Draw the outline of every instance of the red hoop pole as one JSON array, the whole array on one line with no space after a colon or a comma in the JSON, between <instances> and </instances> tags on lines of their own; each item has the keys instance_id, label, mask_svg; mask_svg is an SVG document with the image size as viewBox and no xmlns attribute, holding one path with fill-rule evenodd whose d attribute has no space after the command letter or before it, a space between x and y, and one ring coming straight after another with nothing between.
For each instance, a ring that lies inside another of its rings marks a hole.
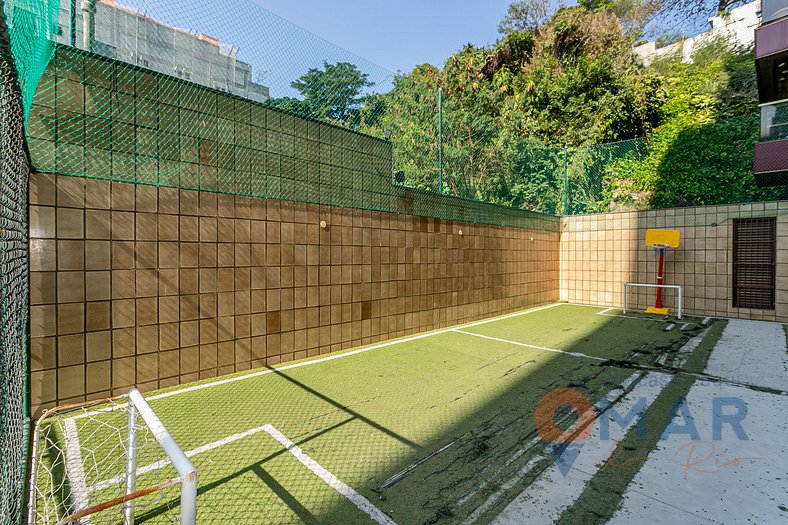
<instances>
[{"instance_id":1,"label":"red hoop pole","mask_svg":"<svg viewBox=\"0 0 788 525\"><path fill-rule=\"evenodd\" d=\"M657 279L657 284L662 286L663 282L663 270L664 260L665 248L659 247L659 257ZM656 293L656 297L655 308L662 308L662 288L658 286Z\"/></svg>"}]
</instances>

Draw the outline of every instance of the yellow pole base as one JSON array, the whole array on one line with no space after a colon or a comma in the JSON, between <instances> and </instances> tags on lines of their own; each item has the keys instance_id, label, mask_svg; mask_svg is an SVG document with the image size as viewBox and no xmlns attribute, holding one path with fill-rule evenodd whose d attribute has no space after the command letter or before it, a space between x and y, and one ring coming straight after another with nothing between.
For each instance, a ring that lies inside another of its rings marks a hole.
<instances>
[{"instance_id":1,"label":"yellow pole base","mask_svg":"<svg viewBox=\"0 0 788 525\"><path fill-rule=\"evenodd\" d=\"M648 307L645 311L645 313L650 314L665 315L669 315L671 309L665 308Z\"/></svg>"}]
</instances>

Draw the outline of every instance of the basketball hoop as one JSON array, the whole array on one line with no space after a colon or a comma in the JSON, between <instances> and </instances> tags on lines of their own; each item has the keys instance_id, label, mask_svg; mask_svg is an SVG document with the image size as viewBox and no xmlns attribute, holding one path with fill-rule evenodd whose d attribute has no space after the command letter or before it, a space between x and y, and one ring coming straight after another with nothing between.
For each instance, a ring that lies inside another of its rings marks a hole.
<instances>
[{"instance_id":1,"label":"basketball hoop","mask_svg":"<svg viewBox=\"0 0 788 525\"><path fill-rule=\"evenodd\" d=\"M667 250L671 246L667 243L654 243L650 246L654 249L655 255L659 255L662 250Z\"/></svg>"},{"instance_id":2,"label":"basketball hoop","mask_svg":"<svg viewBox=\"0 0 788 525\"><path fill-rule=\"evenodd\" d=\"M654 250L655 254L659 257L658 261L655 305L646 309L646 313L651 313L661 315L668 315L670 311L668 308L664 308L662 302L662 289L664 286L664 275L663 273L665 256L669 248L678 248L680 240L680 232L677 230L666 230L650 229L646 231L646 246L650 245Z\"/></svg>"}]
</instances>

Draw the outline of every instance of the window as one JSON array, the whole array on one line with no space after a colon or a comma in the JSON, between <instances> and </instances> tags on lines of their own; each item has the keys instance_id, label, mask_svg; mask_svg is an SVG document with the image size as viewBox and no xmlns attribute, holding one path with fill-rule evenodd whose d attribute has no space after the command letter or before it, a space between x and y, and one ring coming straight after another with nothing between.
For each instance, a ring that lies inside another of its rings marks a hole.
<instances>
[{"instance_id":1,"label":"window","mask_svg":"<svg viewBox=\"0 0 788 525\"><path fill-rule=\"evenodd\" d=\"M175 65L174 68L175 75L181 78L188 80L191 78L190 72L184 67Z\"/></svg>"},{"instance_id":2,"label":"window","mask_svg":"<svg viewBox=\"0 0 788 525\"><path fill-rule=\"evenodd\" d=\"M775 218L758 218L734 220L733 245L733 307L740 308L774 309L775 295L776 230L776 223Z\"/></svg>"}]
</instances>

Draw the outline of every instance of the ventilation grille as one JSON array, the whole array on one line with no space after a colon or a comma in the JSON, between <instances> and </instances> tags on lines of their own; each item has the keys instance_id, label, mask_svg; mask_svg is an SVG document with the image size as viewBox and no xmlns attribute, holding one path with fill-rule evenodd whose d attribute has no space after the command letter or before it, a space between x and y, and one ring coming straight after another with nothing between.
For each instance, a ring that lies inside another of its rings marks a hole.
<instances>
[{"instance_id":1,"label":"ventilation grille","mask_svg":"<svg viewBox=\"0 0 788 525\"><path fill-rule=\"evenodd\" d=\"M776 230L775 226L776 222L774 218L747 219L734 220L733 253L733 307L740 308L774 309L775 295Z\"/></svg>"}]
</instances>

